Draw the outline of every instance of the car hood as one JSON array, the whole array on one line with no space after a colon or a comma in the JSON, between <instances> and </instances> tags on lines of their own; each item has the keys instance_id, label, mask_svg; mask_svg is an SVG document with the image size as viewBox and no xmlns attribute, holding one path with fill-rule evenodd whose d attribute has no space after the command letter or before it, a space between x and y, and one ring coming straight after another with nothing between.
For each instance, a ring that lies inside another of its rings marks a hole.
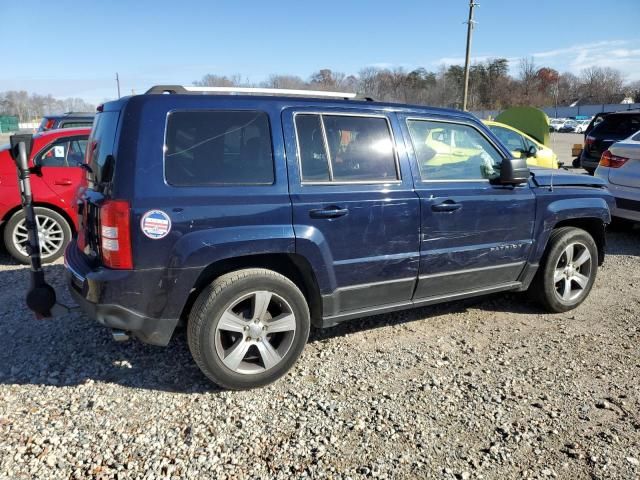
<instances>
[{"instance_id":1,"label":"car hood","mask_svg":"<svg viewBox=\"0 0 640 480\"><path fill-rule=\"evenodd\" d=\"M584 174L574 174L561 169L535 168L529 168L533 175L532 178L533 184L540 187L559 186L582 186L603 187L606 185L603 179Z\"/></svg>"}]
</instances>

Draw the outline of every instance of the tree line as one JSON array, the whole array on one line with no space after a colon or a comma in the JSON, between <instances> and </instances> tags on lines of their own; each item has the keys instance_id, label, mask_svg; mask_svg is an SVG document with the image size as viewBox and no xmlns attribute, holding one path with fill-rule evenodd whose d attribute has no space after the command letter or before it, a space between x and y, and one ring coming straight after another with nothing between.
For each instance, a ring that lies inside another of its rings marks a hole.
<instances>
[{"instance_id":1,"label":"tree line","mask_svg":"<svg viewBox=\"0 0 640 480\"><path fill-rule=\"evenodd\" d=\"M577 101L586 104L618 103L628 97L640 103L640 81L625 83L623 75L616 69L595 66L582 70L579 75L560 73L551 67L537 66L531 58L524 58L519 61L514 73L510 74L509 61L503 57L475 63L470 69L468 110L499 110L514 106L531 106L542 107L570 105ZM264 81L257 84L242 79L241 75L226 75L207 74L193 84L199 86L238 86L345 91L356 92L365 97L370 97L376 100L457 108L461 108L463 87L464 69L461 65L440 66L435 72L423 68L411 69L363 67L357 74L347 74L327 69L320 69L306 79L293 75L273 74ZM51 95L30 94L25 91L0 91L0 115L16 115L21 122L36 121L45 115L73 111L95 111L95 106L79 98L56 99Z\"/></svg>"},{"instance_id":2,"label":"tree line","mask_svg":"<svg viewBox=\"0 0 640 480\"><path fill-rule=\"evenodd\" d=\"M43 116L51 114L57 114L67 112L95 112L95 106L79 98L56 99L51 95L41 95L24 91L6 91L0 93L0 115L12 115L17 116L20 122L39 121Z\"/></svg>"},{"instance_id":3,"label":"tree line","mask_svg":"<svg viewBox=\"0 0 640 480\"><path fill-rule=\"evenodd\" d=\"M640 81L625 83L623 74L618 70L607 67L592 67L585 69L578 75L570 73L561 73L550 67L538 66L529 58L520 59L515 74L509 74L509 61L503 57L476 63L470 67L468 110L498 110L514 106L530 106L541 107L570 105L578 100L583 104L619 103L627 96L640 102ZM208 74L193 83L197 86L254 86L276 88L352 91L376 100L457 108L461 108L464 76L464 69L461 65L440 66L436 71L419 68L409 71L403 68L364 68L354 75L322 69L314 73L307 79L292 75L273 74L266 81L254 84L237 75L231 76Z\"/></svg>"}]
</instances>

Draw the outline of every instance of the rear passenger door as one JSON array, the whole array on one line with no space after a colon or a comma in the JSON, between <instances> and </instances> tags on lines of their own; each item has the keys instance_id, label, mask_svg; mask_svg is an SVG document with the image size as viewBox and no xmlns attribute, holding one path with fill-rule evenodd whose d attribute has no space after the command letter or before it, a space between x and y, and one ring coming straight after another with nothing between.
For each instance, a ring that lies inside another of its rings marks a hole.
<instances>
[{"instance_id":1,"label":"rear passenger door","mask_svg":"<svg viewBox=\"0 0 640 480\"><path fill-rule=\"evenodd\" d=\"M414 190L406 151L396 148L395 137L402 138L395 115L369 111L297 108L284 110L283 116L294 227L297 252L312 260L321 289L325 318L359 310L375 310L376 306L411 301L418 271L419 249L419 200Z\"/></svg>"},{"instance_id":2,"label":"rear passenger door","mask_svg":"<svg viewBox=\"0 0 640 480\"><path fill-rule=\"evenodd\" d=\"M535 215L535 197L528 184L513 187L493 184L488 180L498 175L498 167L504 155L486 135L481 127L466 119L456 120L402 115L402 127L412 154L416 187L421 203L421 221L420 272L414 300L427 299L515 286L525 266L531 248ZM442 160L429 143L430 131L443 129L460 140L467 147L468 155L460 156L455 162Z\"/></svg>"}]
</instances>

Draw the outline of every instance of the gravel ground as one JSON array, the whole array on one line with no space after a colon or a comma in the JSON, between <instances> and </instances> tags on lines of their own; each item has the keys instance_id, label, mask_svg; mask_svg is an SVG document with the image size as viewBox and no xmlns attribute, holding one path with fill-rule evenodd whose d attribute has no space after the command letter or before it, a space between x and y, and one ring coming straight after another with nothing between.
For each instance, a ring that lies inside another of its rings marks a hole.
<instances>
[{"instance_id":1,"label":"gravel ground","mask_svg":"<svg viewBox=\"0 0 640 480\"><path fill-rule=\"evenodd\" d=\"M190 359L183 331L165 348L113 342L108 331L75 313L53 321L35 321L22 305L28 270L1 255L0 280L0 479L119 478L412 478L491 479L495 478L640 479L640 229L610 234L609 256L589 299L576 311L555 315L545 314L518 295L502 295L370 318L314 333L298 365L278 383L258 391L224 393L209 384ZM63 265L48 266L48 276L61 288Z\"/></svg>"}]
</instances>

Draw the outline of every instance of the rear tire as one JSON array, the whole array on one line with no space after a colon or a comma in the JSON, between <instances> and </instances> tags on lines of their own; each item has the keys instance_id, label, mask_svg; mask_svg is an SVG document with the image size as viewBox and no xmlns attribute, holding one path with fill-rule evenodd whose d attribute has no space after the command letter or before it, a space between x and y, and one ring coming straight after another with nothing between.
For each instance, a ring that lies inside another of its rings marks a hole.
<instances>
[{"instance_id":1,"label":"rear tire","mask_svg":"<svg viewBox=\"0 0 640 480\"><path fill-rule=\"evenodd\" d=\"M273 382L286 374L300 356L308 338L310 327L310 316L305 297L295 284L287 278L273 271L255 268L237 271L221 276L201 292L190 313L187 333L188 343L193 359L205 375L215 383L224 388L238 390L260 387Z\"/></svg>"},{"instance_id":2,"label":"rear tire","mask_svg":"<svg viewBox=\"0 0 640 480\"><path fill-rule=\"evenodd\" d=\"M72 236L71 227L64 217L51 209L43 207L34 207L35 213L42 233L40 237L41 257L42 263L50 263L61 257ZM30 258L26 252L27 237L24 223L25 217L22 209L14 213L4 227L4 243L9 254L20 263L26 264L30 263Z\"/></svg>"},{"instance_id":3,"label":"rear tire","mask_svg":"<svg viewBox=\"0 0 640 480\"><path fill-rule=\"evenodd\" d=\"M586 299L596 279L598 263L598 251L594 239L585 231L575 227L561 227L552 232L544 255L538 271L528 290L529 294L547 310L556 313L564 312L576 308Z\"/></svg>"}]
</instances>

